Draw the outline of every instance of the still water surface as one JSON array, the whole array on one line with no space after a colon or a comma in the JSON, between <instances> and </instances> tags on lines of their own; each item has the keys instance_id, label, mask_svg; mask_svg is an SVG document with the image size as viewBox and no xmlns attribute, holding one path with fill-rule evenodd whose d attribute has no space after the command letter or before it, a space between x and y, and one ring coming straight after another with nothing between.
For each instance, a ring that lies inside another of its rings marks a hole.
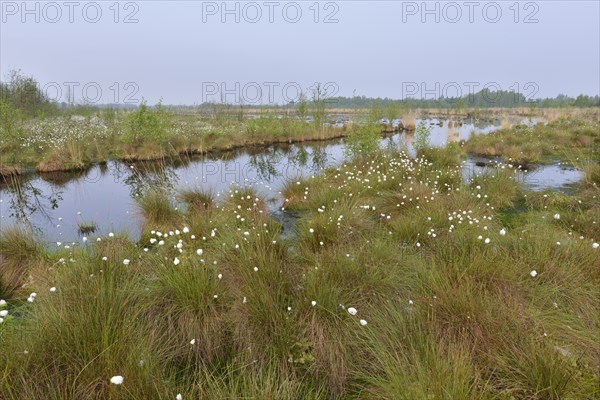
<instances>
[{"instance_id":1,"label":"still water surface","mask_svg":"<svg viewBox=\"0 0 600 400\"><path fill-rule=\"evenodd\" d=\"M135 199L149 184L173 189L200 187L212 191L218 197L233 184L252 187L267 201L271 212L276 219L285 220L286 216L280 210L282 200L280 192L286 182L298 180L302 177L319 174L324 168L341 164L344 159L344 140L334 141L253 148L183 159L167 163L148 162L131 165L115 161L93 166L85 172L72 173L33 174L23 177L9 185L0 185L0 229L18 223L30 224L38 236L46 241L76 242L82 240L77 228L80 223L93 222L97 224L97 230L92 236L125 231L135 240L139 237L142 219L136 208ZM526 173L520 173L518 179L530 190L560 189L581 179L581 172L573 168L555 164L537 167ZM448 127L446 120L441 127L438 120L426 120L431 128L431 145L444 146L449 142L467 139L471 133L484 134L497 129L497 125L480 125L465 123L459 127ZM412 135L401 133L381 139L381 146L398 148L402 146L411 152ZM482 159L468 158L463 167L465 180L490 168L475 166Z\"/></svg>"}]
</instances>

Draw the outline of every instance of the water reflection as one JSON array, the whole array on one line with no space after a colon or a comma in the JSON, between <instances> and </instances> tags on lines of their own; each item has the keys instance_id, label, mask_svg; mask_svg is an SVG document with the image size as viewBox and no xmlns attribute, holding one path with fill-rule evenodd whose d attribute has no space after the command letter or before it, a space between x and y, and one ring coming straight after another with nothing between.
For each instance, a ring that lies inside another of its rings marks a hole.
<instances>
[{"instance_id":1,"label":"water reflection","mask_svg":"<svg viewBox=\"0 0 600 400\"><path fill-rule=\"evenodd\" d=\"M277 194L286 182L317 173L328 166L336 164L342 159L342 142L336 142L301 145L285 145L209 154L195 157L181 157L171 160L137 162L133 163L111 162L97 165L83 172L59 174L32 174L11 179L0 188L0 221L2 228L18 221L31 223L46 240L74 241L79 239L78 228L81 223L96 222L98 234L127 230L133 238L138 238L140 223L134 200L151 187L161 187L173 195L181 188L194 187L209 190L218 194L229 188L232 183L252 186L270 202L271 211L278 210Z\"/></svg>"},{"instance_id":2,"label":"water reflection","mask_svg":"<svg viewBox=\"0 0 600 400\"><path fill-rule=\"evenodd\" d=\"M584 173L572 166L557 164L543 165L530 165L525 169L517 169L515 173L515 179L522 184L529 190L536 191L542 191L547 189L551 189L561 192L568 192L572 186L583 179ZM481 157L470 157L465 163L463 167L463 177L466 181L470 180L473 176L477 176L495 171L501 163L501 159L488 159Z\"/></svg>"},{"instance_id":3,"label":"water reflection","mask_svg":"<svg viewBox=\"0 0 600 400\"><path fill-rule=\"evenodd\" d=\"M57 209L62 198L62 190L58 189L55 185L51 185L47 188L34 184L31 179L23 178L12 175L5 178L0 187L0 191L9 195L0 197L3 203L5 196L8 200L8 217L15 220L29 223L31 217L37 214L42 218L51 219L51 211Z\"/></svg>"},{"instance_id":4,"label":"water reflection","mask_svg":"<svg viewBox=\"0 0 600 400\"><path fill-rule=\"evenodd\" d=\"M148 187L159 187L167 189L173 195L181 188L191 187L211 191L217 195L228 189L232 183L253 186L257 192L267 200L271 212L277 213L280 205L279 192L288 181L295 181L304 176L315 175L324 169L338 164L344 160L344 150L343 139L334 141L299 144L283 144L264 148L254 147L218 152L192 157L183 156L167 161L138 162L134 163L110 162L93 166L87 170L74 173L50 174L32 174L11 179L0 186L0 228L10 225L18 221L29 223L47 240L68 242L78 240L79 224L94 222L99 235L114 231L128 231L133 240L139 236L141 223L134 200L136 196L142 196ZM465 121L461 124L433 119L428 121L431 125L431 145L442 146L449 142L467 139L473 133L486 133L498 128L497 125L481 124L476 121ZM578 171L555 170L550 167L545 167L523 178L525 183L530 182L532 187L553 187L578 180L581 176ZM384 148L402 150L415 154L412 147L413 135L403 132L382 138L380 144ZM475 166L476 160L469 160L464 167L475 172L486 169Z\"/></svg>"}]
</instances>

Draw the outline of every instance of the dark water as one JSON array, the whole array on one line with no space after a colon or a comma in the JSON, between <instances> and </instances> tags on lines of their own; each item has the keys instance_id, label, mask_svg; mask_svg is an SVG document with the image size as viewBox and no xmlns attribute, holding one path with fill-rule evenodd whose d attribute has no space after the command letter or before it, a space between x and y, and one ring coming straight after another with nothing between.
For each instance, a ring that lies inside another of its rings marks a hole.
<instances>
[{"instance_id":1,"label":"dark water","mask_svg":"<svg viewBox=\"0 0 600 400\"><path fill-rule=\"evenodd\" d=\"M0 186L0 229L18 223L30 224L38 236L48 242L76 242L82 239L78 224L94 222L98 226L92 237L113 232L127 231L133 239L139 237L142 220L136 208L135 199L148 185L156 185L170 189L173 194L180 188L201 188L212 191L218 198L233 185L252 186L266 200L274 217L285 222L286 216L279 209L281 205L280 191L287 182L296 181L302 177L319 174L324 168L337 165L344 160L344 145L342 140L327 142L320 142L298 145L279 145L266 148L253 148L161 163L152 162L129 165L118 161L92 167L86 171L77 173L31 174L9 184ZM553 188L558 189L581 179L581 173L574 169L557 165L541 166L519 176L524 185L534 190ZM498 128L494 125L480 126L469 124L450 128L446 122L441 127L438 120L428 120L431 130L431 145L442 146L449 142L467 139L471 133L484 134ZM381 139L381 147L396 147L403 146L411 152L412 135L404 133ZM489 169L476 166L476 160L470 159L464 165L465 179Z\"/></svg>"}]
</instances>

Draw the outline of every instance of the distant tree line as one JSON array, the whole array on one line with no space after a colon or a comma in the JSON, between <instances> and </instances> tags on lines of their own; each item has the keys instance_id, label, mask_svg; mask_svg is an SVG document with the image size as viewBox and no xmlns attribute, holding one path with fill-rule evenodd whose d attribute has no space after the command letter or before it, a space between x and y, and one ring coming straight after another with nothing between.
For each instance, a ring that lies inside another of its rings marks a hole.
<instances>
[{"instance_id":1,"label":"distant tree line","mask_svg":"<svg viewBox=\"0 0 600 400\"><path fill-rule=\"evenodd\" d=\"M9 107L19 112L24 116L31 117L35 116L56 114L58 110L57 104L49 99L47 95L41 90L38 83L33 77L24 75L19 70L13 70L8 73L5 81L0 83L0 101L5 108Z\"/></svg>"},{"instance_id":2,"label":"distant tree line","mask_svg":"<svg viewBox=\"0 0 600 400\"><path fill-rule=\"evenodd\" d=\"M600 107L600 96L579 95L576 98L561 94L554 98L534 99L529 99L521 93L509 91L492 91L485 89L476 93L463 96L431 99L408 98L404 99L376 98L362 96L342 97L344 96L328 97L321 92L314 94L312 99L302 98L300 102L283 105L257 105L250 108L271 108L296 109L302 115L307 114L308 106L313 110L312 114L321 115L326 108L373 109L371 108L390 109L394 108L401 109L430 108L461 110L471 108L508 108L523 107L538 108L589 107ZM125 109L138 108L134 105L106 104L80 104L58 103L48 98L34 78L13 70L8 73L4 82L0 82L0 105L4 111L10 109L24 117L47 116L59 114L90 114L99 109ZM174 106L164 105L164 107L174 109L216 109L220 106L245 108L242 105L203 103L195 106Z\"/></svg>"},{"instance_id":3,"label":"distant tree line","mask_svg":"<svg viewBox=\"0 0 600 400\"><path fill-rule=\"evenodd\" d=\"M372 98L364 96L344 97L336 97L326 100L329 106L339 108L370 108L374 106L386 107L392 104L405 109L421 108L462 109L471 108L504 108L527 107L559 108L564 107L600 107L600 96L579 95L575 98L561 94L554 98L534 99L527 99L523 94L507 91L490 91L486 89L476 93L456 98L420 99L409 98L400 100L387 98Z\"/></svg>"}]
</instances>

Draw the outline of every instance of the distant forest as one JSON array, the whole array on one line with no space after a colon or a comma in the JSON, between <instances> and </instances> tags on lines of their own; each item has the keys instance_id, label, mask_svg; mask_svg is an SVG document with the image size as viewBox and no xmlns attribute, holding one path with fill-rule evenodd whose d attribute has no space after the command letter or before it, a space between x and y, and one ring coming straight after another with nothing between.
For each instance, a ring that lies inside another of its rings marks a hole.
<instances>
[{"instance_id":1,"label":"distant forest","mask_svg":"<svg viewBox=\"0 0 600 400\"><path fill-rule=\"evenodd\" d=\"M554 98L537 99L529 100L522 94L508 91L495 91L483 90L476 93L458 98L418 99L411 98L400 100L385 98L371 98L363 96L347 97L337 97L326 100L330 104L342 108L367 108L377 105L386 106L394 104L404 108L432 108L453 109L476 108L497 108L530 107L600 107L600 96L594 96L580 95L575 98L560 94Z\"/></svg>"},{"instance_id":2,"label":"distant forest","mask_svg":"<svg viewBox=\"0 0 600 400\"><path fill-rule=\"evenodd\" d=\"M523 94L510 91L492 91L485 89L475 93L456 98L449 98L425 99L409 98L405 99L377 98L363 96L345 97L341 96L331 97L321 97L320 101L325 103L328 108L335 108L362 109L376 107L386 108L392 106L408 109L422 108L439 109L454 109L458 110L472 108L520 108L524 107L541 108L586 107L600 107L600 96L581 95L574 97L561 94L553 98L529 99ZM285 105L262 105L262 107L269 107L291 108L298 107L299 103L292 102ZM198 107L214 107L216 103L203 103ZM256 105L245 105L246 107L253 108L261 107ZM310 103L313 101L307 98L306 102Z\"/></svg>"},{"instance_id":3,"label":"distant forest","mask_svg":"<svg viewBox=\"0 0 600 400\"><path fill-rule=\"evenodd\" d=\"M330 97L323 93L310 97L302 97L301 101L284 104L261 104L263 105L220 103L205 103L193 105L175 105L163 104L164 107L183 110L194 109L209 109L222 106L229 108L297 109L302 110L316 105L320 109L328 108L334 109L400 108L405 109L425 108L436 109L451 109L460 110L472 108L524 108L600 107L600 96L579 95L575 98L560 94L556 98L534 99L529 99L523 94L510 91L492 91L485 89L476 93L454 98L421 99L407 98L402 100L386 98L374 98L363 96L344 97L340 96ZM64 112L71 113L90 113L99 108L126 109L137 108L138 104L88 104L56 102L51 100L47 95L40 90L38 82L32 77L21 74L20 71L10 71L5 82L0 82L0 105L4 115L10 109L17 110L24 116L51 115Z\"/></svg>"}]
</instances>

